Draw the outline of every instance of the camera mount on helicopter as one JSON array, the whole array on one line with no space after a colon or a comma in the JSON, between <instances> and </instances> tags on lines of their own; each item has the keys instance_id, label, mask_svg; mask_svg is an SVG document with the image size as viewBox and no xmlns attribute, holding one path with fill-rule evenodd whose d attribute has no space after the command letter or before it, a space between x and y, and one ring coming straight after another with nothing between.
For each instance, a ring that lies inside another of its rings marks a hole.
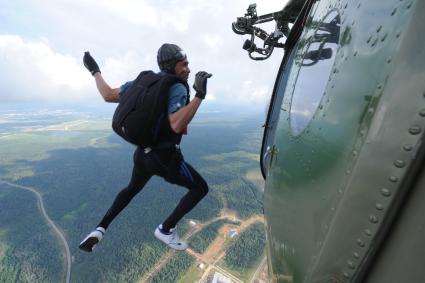
<instances>
[{"instance_id":1,"label":"camera mount on helicopter","mask_svg":"<svg viewBox=\"0 0 425 283\"><path fill-rule=\"evenodd\" d=\"M286 38L289 34L289 22L293 22L293 19L286 18L283 10L278 12L271 13L260 16L257 17L256 4L250 4L244 17L238 17L236 21L232 23L232 29L236 34L245 35L251 35L251 39L246 40L243 45L243 49L247 50L251 59L256 60L264 60L270 57L275 47L276 48L284 48L286 44L279 42L285 35ZM276 24L275 31L269 34L264 30L256 26L254 26L275 20ZM262 49L255 44L256 37L263 41L263 45ZM254 54L259 54L256 56L252 55Z\"/></svg>"}]
</instances>

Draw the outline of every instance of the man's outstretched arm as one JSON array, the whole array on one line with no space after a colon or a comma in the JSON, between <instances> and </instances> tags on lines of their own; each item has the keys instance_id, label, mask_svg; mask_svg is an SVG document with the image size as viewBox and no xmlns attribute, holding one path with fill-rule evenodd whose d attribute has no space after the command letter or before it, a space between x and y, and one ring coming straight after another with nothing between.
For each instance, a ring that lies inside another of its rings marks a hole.
<instances>
[{"instance_id":1,"label":"man's outstretched arm","mask_svg":"<svg viewBox=\"0 0 425 283\"><path fill-rule=\"evenodd\" d=\"M105 81L102 76L100 72L96 72L94 75L96 83L97 88L100 93L105 101L107 102L118 103L119 101L119 94L121 90L120 88L111 88Z\"/></svg>"},{"instance_id":2,"label":"man's outstretched arm","mask_svg":"<svg viewBox=\"0 0 425 283\"><path fill-rule=\"evenodd\" d=\"M84 66L88 69L95 78L96 85L98 90L106 102L115 102L115 103L119 101L119 94L121 90L120 88L112 88L106 83L101 74L100 69L98 65L89 52L85 52L83 59Z\"/></svg>"}]
</instances>

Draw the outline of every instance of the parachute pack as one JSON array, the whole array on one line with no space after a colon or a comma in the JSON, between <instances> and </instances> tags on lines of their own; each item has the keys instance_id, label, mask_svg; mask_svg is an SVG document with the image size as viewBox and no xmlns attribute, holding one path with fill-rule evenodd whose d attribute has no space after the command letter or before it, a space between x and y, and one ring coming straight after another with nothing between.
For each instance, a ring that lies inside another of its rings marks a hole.
<instances>
[{"instance_id":1,"label":"parachute pack","mask_svg":"<svg viewBox=\"0 0 425 283\"><path fill-rule=\"evenodd\" d=\"M176 83L185 83L175 75L161 75L157 74L152 71L145 71L140 73L128 91L126 95L120 98L119 104L114 113L112 121L112 128L117 134L127 141L135 145L142 147L147 147L155 145L158 141L158 135L162 124L162 119L166 118L168 122L167 110L168 108L168 92L171 86Z\"/></svg>"}]
</instances>

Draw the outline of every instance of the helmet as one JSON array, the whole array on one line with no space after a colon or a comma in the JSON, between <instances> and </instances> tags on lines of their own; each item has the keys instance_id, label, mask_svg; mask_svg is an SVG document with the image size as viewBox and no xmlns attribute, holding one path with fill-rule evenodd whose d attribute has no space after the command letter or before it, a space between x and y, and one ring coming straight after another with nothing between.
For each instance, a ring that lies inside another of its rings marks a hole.
<instances>
[{"instance_id":1,"label":"helmet","mask_svg":"<svg viewBox=\"0 0 425 283\"><path fill-rule=\"evenodd\" d=\"M159 48L157 56L157 60L160 70L169 73L174 73L174 69L176 64L180 61L185 59L186 57L186 53L178 46L174 44L165 43Z\"/></svg>"}]
</instances>

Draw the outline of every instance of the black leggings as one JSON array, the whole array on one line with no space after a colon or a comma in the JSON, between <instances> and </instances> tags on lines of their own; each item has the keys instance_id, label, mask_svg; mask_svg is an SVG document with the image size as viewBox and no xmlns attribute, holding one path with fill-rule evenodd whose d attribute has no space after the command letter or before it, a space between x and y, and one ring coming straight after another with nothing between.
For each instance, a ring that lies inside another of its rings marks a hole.
<instances>
[{"instance_id":1,"label":"black leggings","mask_svg":"<svg viewBox=\"0 0 425 283\"><path fill-rule=\"evenodd\" d=\"M179 150L171 149L153 150L146 154L142 148L137 148L134 154L134 165L131 180L127 187L120 192L98 226L102 227L106 229L116 216L127 206L134 196L142 190L145 185L154 174L162 177L168 182L182 186L189 190L183 197L175 209L163 223L163 228L167 230L174 228L184 215L191 211L196 205L208 192L208 185L196 170L190 165L184 161Z\"/></svg>"}]
</instances>

